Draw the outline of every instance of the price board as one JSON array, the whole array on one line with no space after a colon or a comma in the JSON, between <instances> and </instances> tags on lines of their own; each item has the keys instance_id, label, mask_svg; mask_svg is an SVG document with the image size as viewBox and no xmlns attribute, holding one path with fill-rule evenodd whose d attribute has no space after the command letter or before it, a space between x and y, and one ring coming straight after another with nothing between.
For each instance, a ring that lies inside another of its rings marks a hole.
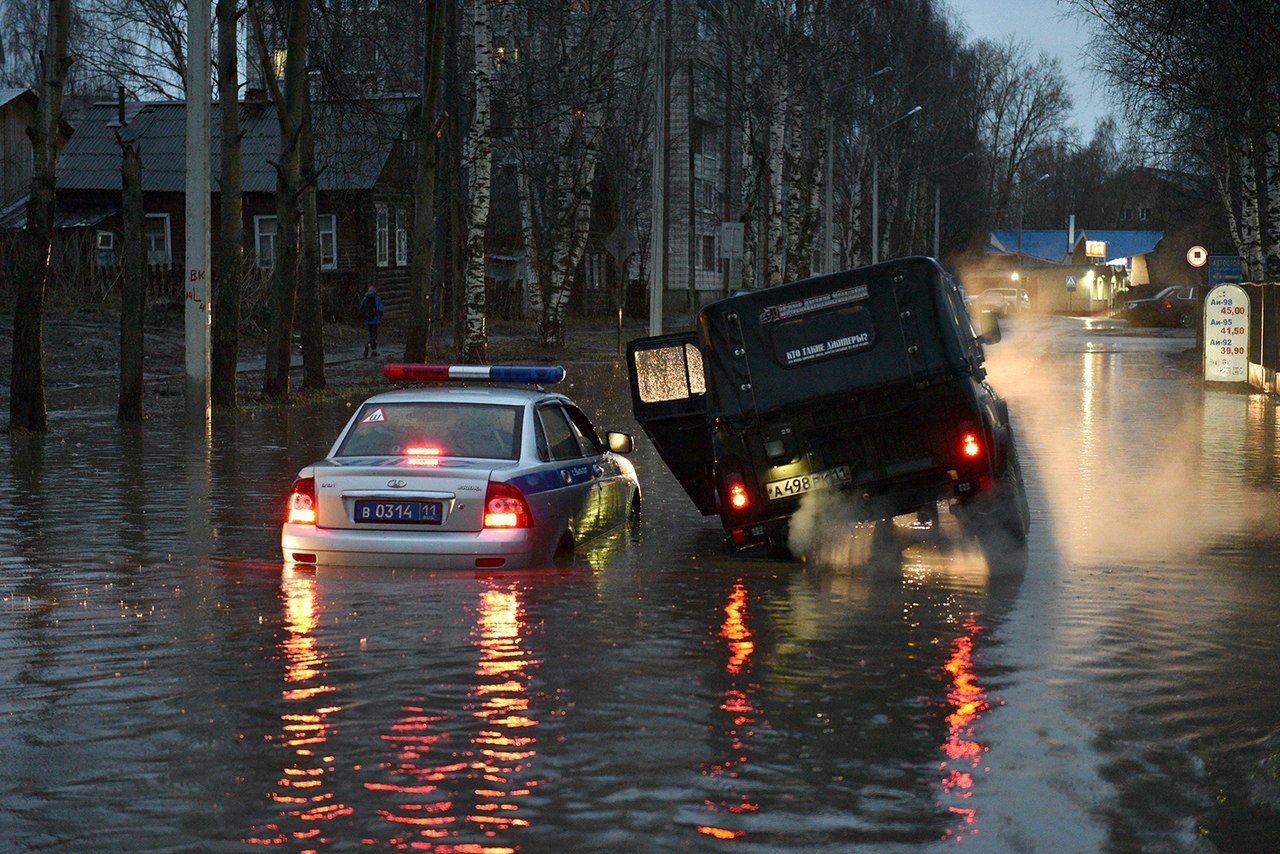
<instances>
[{"instance_id":1,"label":"price board","mask_svg":"<svg viewBox=\"0 0 1280 854\"><path fill-rule=\"evenodd\" d=\"M1248 377L1249 305L1245 291L1237 285L1221 285L1209 291L1204 304L1204 381L1229 382L1246 382Z\"/></svg>"}]
</instances>

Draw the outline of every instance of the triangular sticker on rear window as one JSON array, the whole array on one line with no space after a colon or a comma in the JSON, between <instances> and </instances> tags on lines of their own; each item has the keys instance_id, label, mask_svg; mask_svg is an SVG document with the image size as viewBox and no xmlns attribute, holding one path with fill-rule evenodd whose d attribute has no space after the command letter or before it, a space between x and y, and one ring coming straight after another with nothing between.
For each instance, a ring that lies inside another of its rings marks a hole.
<instances>
[{"instance_id":1,"label":"triangular sticker on rear window","mask_svg":"<svg viewBox=\"0 0 1280 854\"><path fill-rule=\"evenodd\" d=\"M360 423L364 424L381 422L385 422L386 418L383 409L380 407L375 409L363 418Z\"/></svg>"}]
</instances>

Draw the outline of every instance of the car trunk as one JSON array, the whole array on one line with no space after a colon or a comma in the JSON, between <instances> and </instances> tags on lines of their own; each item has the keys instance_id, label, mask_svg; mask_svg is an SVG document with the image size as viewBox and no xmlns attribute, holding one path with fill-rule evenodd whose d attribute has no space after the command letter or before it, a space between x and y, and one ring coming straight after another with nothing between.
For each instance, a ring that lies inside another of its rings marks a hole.
<instances>
[{"instance_id":1,"label":"car trunk","mask_svg":"<svg viewBox=\"0 0 1280 854\"><path fill-rule=\"evenodd\" d=\"M470 532L482 530L484 498L493 468L470 465L449 465L449 460L442 460L439 466L395 467L335 462L315 466L315 481L318 510L317 526L322 528L361 530Z\"/></svg>"}]
</instances>

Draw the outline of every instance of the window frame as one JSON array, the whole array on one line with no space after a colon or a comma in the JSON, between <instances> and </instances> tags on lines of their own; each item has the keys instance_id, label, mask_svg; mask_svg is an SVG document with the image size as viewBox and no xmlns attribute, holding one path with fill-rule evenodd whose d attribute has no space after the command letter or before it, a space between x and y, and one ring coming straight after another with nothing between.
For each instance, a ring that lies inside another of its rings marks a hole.
<instances>
[{"instance_id":1,"label":"window frame","mask_svg":"<svg viewBox=\"0 0 1280 854\"><path fill-rule=\"evenodd\" d=\"M318 214L317 219L317 231L319 267L323 271L333 271L338 269L337 228L337 218L335 214ZM326 261L326 235L329 239L330 247L329 257ZM329 224L326 229L326 220Z\"/></svg>"},{"instance_id":2,"label":"window frame","mask_svg":"<svg viewBox=\"0 0 1280 854\"><path fill-rule=\"evenodd\" d=\"M390 247L389 222L388 209L386 203L375 203L375 249L376 267L387 267L390 263Z\"/></svg>"},{"instance_id":3,"label":"window frame","mask_svg":"<svg viewBox=\"0 0 1280 854\"><path fill-rule=\"evenodd\" d=\"M255 247L255 267L260 270L274 270L278 257L278 246L279 238L278 217L272 213L267 215L256 215L253 218ZM270 249L269 255L263 252L264 237L269 237ZM272 224L272 230L268 233L263 231L262 226L268 219Z\"/></svg>"},{"instance_id":4,"label":"window frame","mask_svg":"<svg viewBox=\"0 0 1280 854\"><path fill-rule=\"evenodd\" d=\"M172 245L171 220L169 213L145 213L144 218L144 226L143 231L146 248L146 258L148 266L167 266L173 264ZM152 246L152 239L157 236L162 236L164 244L163 252L157 253ZM153 222L159 222L164 224L159 235L152 232L147 225ZM164 257L157 258L158 254Z\"/></svg>"},{"instance_id":5,"label":"window frame","mask_svg":"<svg viewBox=\"0 0 1280 854\"><path fill-rule=\"evenodd\" d=\"M408 265L408 251L407 218L405 206L398 206L395 211L395 265L402 267Z\"/></svg>"}]
</instances>

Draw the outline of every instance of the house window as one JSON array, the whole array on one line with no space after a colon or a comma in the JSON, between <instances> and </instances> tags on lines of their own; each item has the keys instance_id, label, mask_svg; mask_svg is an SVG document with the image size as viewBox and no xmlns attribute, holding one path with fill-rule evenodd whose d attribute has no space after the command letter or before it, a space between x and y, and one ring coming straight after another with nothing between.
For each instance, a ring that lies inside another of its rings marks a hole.
<instances>
[{"instance_id":1,"label":"house window","mask_svg":"<svg viewBox=\"0 0 1280 854\"><path fill-rule=\"evenodd\" d=\"M399 206L396 210L395 252L396 266L405 266L408 262L408 239L406 225L406 209Z\"/></svg>"},{"instance_id":2,"label":"house window","mask_svg":"<svg viewBox=\"0 0 1280 854\"><path fill-rule=\"evenodd\" d=\"M317 216L318 249L321 270L334 270L338 269L337 252L336 225L336 216L331 214Z\"/></svg>"},{"instance_id":3,"label":"house window","mask_svg":"<svg viewBox=\"0 0 1280 854\"><path fill-rule=\"evenodd\" d=\"M1121 213L1120 217L1121 221L1128 221L1131 217L1131 209L1128 207L1123 207Z\"/></svg>"},{"instance_id":4,"label":"house window","mask_svg":"<svg viewBox=\"0 0 1280 854\"><path fill-rule=\"evenodd\" d=\"M1150 207L1141 207L1139 211L1139 219L1144 221L1150 218L1151 211Z\"/></svg>"},{"instance_id":5,"label":"house window","mask_svg":"<svg viewBox=\"0 0 1280 854\"><path fill-rule=\"evenodd\" d=\"M714 271L717 267L715 239L714 235L703 235L701 238L701 263L702 269Z\"/></svg>"},{"instance_id":6,"label":"house window","mask_svg":"<svg viewBox=\"0 0 1280 854\"><path fill-rule=\"evenodd\" d=\"M98 231L96 234L96 249L100 251L114 251L114 233L110 231Z\"/></svg>"},{"instance_id":7,"label":"house window","mask_svg":"<svg viewBox=\"0 0 1280 854\"><path fill-rule=\"evenodd\" d=\"M276 216L254 216L254 222L256 265L259 269L268 270L275 266L277 250L277 233L278 229Z\"/></svg>"},{"instance_id":8,"label":"house window","mask_svg":"<svg viewBox=\"0 0 1280 854\"><path fill-rule=\"evenodd\" d=\"M147 251L147 263L153 265L169 265L172 261L170 235L170 219L168 214L145 214L144 234Z\"/></svg>"},{"instance_id":9,"label":"house window","mask_svg":"<svg viewBox=\"0 0 1280 854\"><path fill-rule=\"evenodd\" d=\"M385 267L389 265L389 230L388 211L385 204L377 203L375 207L376 219L376 264L380 267Z\"/></svg>"}]
</instances>

